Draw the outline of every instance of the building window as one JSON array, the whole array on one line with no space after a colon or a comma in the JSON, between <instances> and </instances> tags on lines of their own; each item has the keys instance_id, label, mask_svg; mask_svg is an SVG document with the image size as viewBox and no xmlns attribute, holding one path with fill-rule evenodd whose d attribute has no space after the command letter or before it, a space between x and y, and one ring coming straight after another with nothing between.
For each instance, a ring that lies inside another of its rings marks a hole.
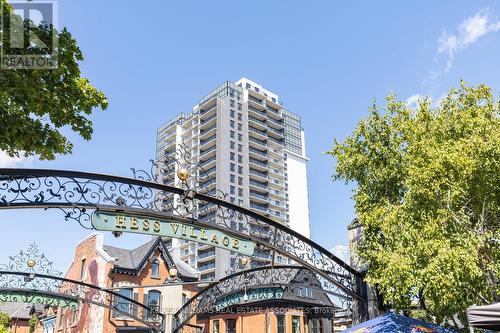
<instances>
[{"instance_id":1,"label":"building window","mask_svg":"<svg viewBox=\"0 0 500 333\"><path fill-rule=\"evenodd\" d=\"M231 107L235 106L235 101L231 99L230 102L230 106L233 106Z\"/></svg>"},{"instance_id":2,"label":"building window","mask_svg":"<svg viewBox=\"0 0 500 333\"><path fill-rule=\"evenodd\" d=\"M243 185L243 178L242 177L238 177L238 185L241 185L239 186Z\"/></svg>"},{"instance_id":3,"label":"building window","mask_svg":"<svg viewBox=\"0 0 500 333\"><path fill-rule=\"evenodd\" d=\"M231 149L235 149L235 142L233 141L230 142L230 147Z\"/></svg>"},{"instance_id":4,"label":"building window","mask_svg":"<svg viewBox=\"0 0 500 333\"><path fill-rule=\"evenodd\" d=\"M316 318L310 320L310 332L313 333L320 333L322 332L321 323L320 319Z\"/></svg>"},{"instance_id":5,"label":"building window","mask_svg":"<svg viewBox=\"0 0 500 333\"><path fill-rule=\"evenodd\" d=\"M242 110L242 104L240 103L238 103L238 110Z\"/></svg>"},{"instance_id":6,"label":"building window","mask_svg":"<svg viewBox=\"0 0 500 333\"><path fill-rule=\"evenodd\" d=\"M292 333L300 333L300 317L298 316L292 316Z\"/></svg>"},{"instance_id":7,"label":"building window","mask_svg":"<svg viewBox=\"0 0 500 333\"><path fill-rule=\"evenodd\" d=\"M233 161L235 160L235 153L234 152L230 152L230 160Z\"/></svg>"},{"instance_id":8,"label":"building window","mask_svg":"<svg viewBox=\"0 0 500 333\"><path fill-rule=\"evenodd\" d=\"M230 116L234 118L235 114L235 111L231 109L230 112Z\"/></svg>"},{"instance_id":9,"label":"building window","mask_svg":"<svg viewBox=\"0 0 500 333\"><path fill-rule=\"evenodd\" d=\"M235 169L235 165L236 164L232 163L230 165L230 171L233 171L234 173Z\"/></svg>"},{"instance_id":10,"label":"building window","mask_svg":"<svg viewBox=\"0 0 500 333\"><path fill-rule=\"evenodd\" d=\"M238 141L242 141L242 134L239 133L238 136Z\"/></svg>"},{"instance_id":11,"label":"building window","mask_svg":"<svg viewBox=\"0 0 500 333\"><path fill-rule=\"evenodd\" d=\"M232 129L230 132L230 137L233 138L235 137L235 133Z\"/></svg>"},{"instance_id":12,"label":"building window","mask_svg":"<svg viewBox=\"0 0 500 333\"><path fill-rule=\"evenodd\" d=\"M214 320L213 323L213 333L220 333L220 326L219 328L220 323L219 320Z\"/></svg>"},{"instance_id":13,"label":"building window","mask_svg":"<svg viewBox=\"0 0 500 333\"><path fill-rule=\"evenodd\" d=\"M233 183L235 182L235 175L231 174L230 177L230 182Z\"/></svg>"},{"instance_id":14,"label":"building window","mask_svg":"<svg viewBox=\"0 0 500 333\"><path fill-rule=\"evenodd\" d=\"M230 187L230 194L235 194L235 188L232 184Z\"/></svg>"},{"instance_id":15,"label":"building window","mask_svg":"<svg viewBox=\"0 0 500 333\"><path fill-rule=\"evenodd\" d=\"M155 290L152 290L148 292L147 299L147 305L152 309L156 311L160 311L161 294L159 291Z\"/></svg>"},{"instance_id":16,"label":"building window","mask_svg":"<svg viewBox=\"0 0 500 333\"><path fill-rule=\"evenodd\" d=\"M86 258L83 258L81 261L81 269L80 280L85 280L87 275L87 269Z\"/></svg>"},{"instance_id":17,"label":"building window","mask_svg":"<svg viewBox=\"0 0 500 333\"><path fill-rule=\"evenodd\" d=\"M238 152L242 152L242 145L240 144L238 144Z\"/></svg>"},{"instance_id":18,"label":"building window","mask_svg":"<svg viewBox=\"0 0 500 333\"><path fill-rule=\"evenodd\" d=\"M241 121L242 121L242 113L238 113L238 120Z\"/></svg>"},{"instance_id":19,"label":"building window","mask_svg":"<svg viewBox=\"0 0 500 333\"><path fill-rule=\"evenodd\" d=\"M238 155L238 162L241 163L243 162L243 156L242 155Z\"/></svg>"},{"instance_id":20,"label":"building window","mask_svg":"<svg viewBox=\"0 0 500 333\"><path fill-rule=\"evenodd\" d=\"M243 171L243 167L242 166L238 166L238 173L240 174L244 173L241 171Z\"/></svg>"},{"instance_id":21,"label":"building window","mask_svg":"<svg viewBox=\"0 0 500 333\"><path fill-rule=\"evenodd\" d=\"M188 299L187 295L184 293L182 295L182 303L183 305L187 303Z\"/></svg>"},{"instance_id":22,"label":"building window","mask_svg":"<svg viewBox=\"0 0 500 333\"><path fill-rule=\"evenodd\" d=\"M160 262L158 259L154 259L152 262L152 266L151 277L154 278L159 278L159 274Z\"/></svg>"},{"instance_id":23,"label":"building window","mask_svg":"<svg viewBox=\"0 0 500 333\"><path fill-rule=\"evenodd\" d=\"M226 322L226 333L236 333L236 320L234 319L227 319Z\"/></svg>"},{"instance_id":24,"label":"building window","mask_svg":"<svg viewBox=\"0 0 500 333\"><path fill-rule=\"evenodd\" d=\"M285 318L285 316L283 315L277 315L277 333L286 333Z\"/></svg>"},{"instance_id":25,"label":"building window","mask_svg":"<svg viewBox=\"0 0 500 333\"><path fill-rule=\"evenodd\" d=\"M238 123L238 130L240 130L241 132L242 128L242 124L240 123Z\"/></svg>"},{"instance_id":26,"label":"building window","mask_svg":"<svg viewBox=\"0 0 500 333\"><path fill-rule=\"evenodd\" d=\"M130 313L131 308L131 304L129 300L127 300L132 298L132 289L126 288L121 288L116 291L116 292L119 296L115 296L114 308L124 313ZM116 311L114 312L113 313L113 318L120 317L118 316L123 316L122 314Z\"/></svg>"},{"instance_id":27,"label":"building window","mask_svg":"<svg viewBox=\"0 0 500 333\"><path fill-rule=\"evenodd\" d=\"M243 189L242 188L238 188L238 196L241 197L243 196Z\"/></svg>"},{"instance_id":28,"label":"building window","mask_svg":"<svg viewBox=\"0 0 500 333\"><path fill-rule=\"evenodd\" d=\"M234 120L230 120L230 126L231 128L235 128L235 121Z\"/></svg>"},{"instance_id":29,"label":"building window","mask_svg":"<svg viewBox=\"0 0 500 333\"><path fill-rule=\"evenodd\" d=\"M78 321L78 315L79 313L77 309L73 309L72 312L72 316L71 321L72 325L75 325Z\"/></svg>"}]
</instances>

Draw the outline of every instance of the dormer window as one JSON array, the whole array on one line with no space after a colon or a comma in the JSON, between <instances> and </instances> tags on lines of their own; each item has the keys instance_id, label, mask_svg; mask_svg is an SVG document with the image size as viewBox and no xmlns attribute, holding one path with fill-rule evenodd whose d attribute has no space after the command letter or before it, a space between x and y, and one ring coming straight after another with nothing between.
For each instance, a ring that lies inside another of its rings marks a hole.
<instances>
[{"instance_id":1,"label":"dormer window","mask_svg":"<svg viewBox=\"0 0 500 333\"><path fill-rule=\"evenodd\" d=\"M158 259L154 259L152 262L152 266L151 277L154 278L158 278L160 277L159 274L160 263Z\"/></svg>"}]
</instances>

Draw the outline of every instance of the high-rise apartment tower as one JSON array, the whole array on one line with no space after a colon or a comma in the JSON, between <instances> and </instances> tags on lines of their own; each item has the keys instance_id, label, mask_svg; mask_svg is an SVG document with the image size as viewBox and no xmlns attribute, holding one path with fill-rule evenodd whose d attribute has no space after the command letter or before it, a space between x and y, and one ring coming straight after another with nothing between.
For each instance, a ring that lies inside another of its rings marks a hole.
<instances>
[{"instance_id":1,"label":"high-rise apartment tower","mask_svg":"<svg viewBox=\"0 0 500 333\"><path fill-rule=\"evenodd\" d=\"M173 155L178 144L185 143L192 155L192 161L201 165L208 175L200 185L201 189L209 192L218 190L228 194L228 200L236 204L265 214L305 236L310 236L306 158L304 135L299 116L285 109L278 96L252 81L243 78L235 83L225 82L200 100L192 112L179 114L157 130L157 140L156 159L161 160ZM199 271L203 280L220 279L235 265L236 255L227 250L193 242L173 239L169 242L181 259ZM268 264L272 256L267 250L256 250L250 263L253 267ZM171 185L177 185L178 180L173 171L164 177L164 183ZM206 214L197 217L207 221L216 218L215 213L208 210ZM164 202L172 206L178 203L173 197L167 197ZM277 263L288 263L287 259L277 255L275 259ZM234 228L238 228L238 221L234 221Z\"/></svg>"}]
</instances>

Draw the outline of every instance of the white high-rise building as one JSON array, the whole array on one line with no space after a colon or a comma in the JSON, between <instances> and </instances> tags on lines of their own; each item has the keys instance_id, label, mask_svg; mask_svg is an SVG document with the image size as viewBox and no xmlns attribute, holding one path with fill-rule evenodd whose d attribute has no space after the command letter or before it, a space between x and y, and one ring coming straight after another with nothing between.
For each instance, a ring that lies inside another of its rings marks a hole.
<instances>
[{"instance_id":1,"label":"white high-rise building","mask_svg":"<svg viewBox=\"0 0 500 333\"><path fill-rule=\"evenodd\" d=\"M190 150L192 163L197 163L202 166L208 176L200 185L201 189L213 194L217 190L228 194L228 201L266 215L307 237L310 236L306 158L304 135L299 116L286 110L275 93L270 92L255 82L243 78L235 83L225 82L200 100L192 112L179 114L157 130L156 160L163 160L168 156L174 156L177 145L183 142ZM229 269L235 265L236 255L227 250L193 242L173 239L171 245L183 261L200 271L202 280L218 279L224 277ZM268 264L271 259L270 250L256 250L250 264L254 267ZM173 170L164 177L164 183L171 185L177 185L178 180ZM199 219L207 221L216 218L214 211L208 209ZM177 205L177 201L171 196L164 199L166 205ZM287 259L278 256L274 259L279 263L288 263ZM237 229L243 227L235 220L232 227Z\"/></svg>"}]
</instances>

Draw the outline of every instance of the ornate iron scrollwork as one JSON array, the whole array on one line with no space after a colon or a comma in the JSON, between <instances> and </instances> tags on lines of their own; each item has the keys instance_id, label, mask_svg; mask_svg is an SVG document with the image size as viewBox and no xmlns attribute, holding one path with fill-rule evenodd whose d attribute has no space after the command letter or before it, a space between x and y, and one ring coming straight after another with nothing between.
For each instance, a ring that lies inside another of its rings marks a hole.
<instances>
[{"instance_id":1,"label":"ornate iron scrollwork","mask_svg":"<svg viewBox=\"0 0 500 333\"><path fill-rule=\"evenodd\" d=\"M45 255L39 251L38 247L33 243L25 250L20 251L17 255L9 257L9 263L0 265L0 301L18 302L56 306L75 309L82 303L88 303L104 307L142 323L156 330L161 330L165 316L150 307L106 289L82 282L61 277L62 273L53 268L53 263L47 259Z\"/></svg>"}]
</instances>

